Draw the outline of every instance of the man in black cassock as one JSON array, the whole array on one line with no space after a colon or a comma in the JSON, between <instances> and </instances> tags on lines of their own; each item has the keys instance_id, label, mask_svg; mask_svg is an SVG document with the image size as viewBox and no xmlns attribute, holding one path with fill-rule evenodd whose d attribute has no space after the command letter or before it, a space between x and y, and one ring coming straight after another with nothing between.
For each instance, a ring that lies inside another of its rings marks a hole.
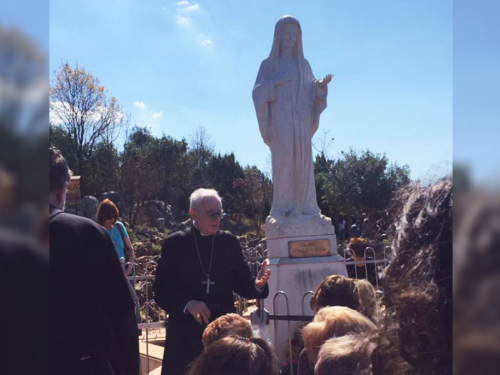
<instances>
[{"instance_id":1,"label":"man in black cassock","mask_svg":"<svg viewBox=\"0 0 500 375\"><path fill-rule=\"evenodd\" d=\"M49 224L50 238L50 332L49 361L51 374L98 375L132 375L139 374L140 364L134 303L123 271L112 241L105 228L88 219L63 212L71 174L65 159L56 149L50 148L50 175L50 220Z\"/></svg>"},{"instance_id":2,"label":"man in black cassock","mask_svg":"<svg viewBox=\"0 0 500 375\"><path fill-rule=\"evenodd\" d=\"M163 245L154 284L155 300L169 315L168 327L161 375L179 375L185 373L189 364L203 349L201 338L206 325L220 316L235 311L233 299L233 291L242 297L264 299L270 294L267 284L271 271L266 269L267 261L263 265L257 278L252 277L251 272L244 259L238 239L228 231L219 231L222 214L222 206L221 199L216 191L211 189L198 189L190 196L190 213L193 219L193 226L183 231L177 232L167 237Z\"/></svg>"}]
</instances>

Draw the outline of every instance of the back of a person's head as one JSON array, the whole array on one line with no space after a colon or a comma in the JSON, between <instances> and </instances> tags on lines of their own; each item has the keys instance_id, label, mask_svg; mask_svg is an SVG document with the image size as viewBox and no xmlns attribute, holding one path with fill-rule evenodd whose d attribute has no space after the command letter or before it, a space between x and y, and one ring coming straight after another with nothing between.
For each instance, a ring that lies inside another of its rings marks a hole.
<instances>
[{"instance_id":1,"label":"back of a person's head","mask_svg":"<svg viewBox=\"0 0 500 375\"><path fill-rule=\"evenodd\" d=\"M373 321L376 321L378 318L378 303L375 289L369 281L365 279L360 279L355 281L359 297L360 305L359 311L369 318Z\"/></svg>"},{"instance_id":2,"label":"back of a person's head","mask_svg":"<svg viewBox=\"0 0 500 375\"><path fill-rule=\"evenodd\" d=\"M379 343L373 357L374 373L387 374L404 372L413 373L433 373L446 374L451 373L452 347L452 238L453 192L452 178L447 177L430 186L422 186L418 183L400 192L398 201L400 214L397 223L397 230L394 242L394 258L385 270L383 303L386 309L385 318L375 340Z\"/></svg>"},{"instance_id":3,"label":"back of a person's head","mask_svg":"<svg viewBox=\"0 0 500 375\"><path fill-rule=\"evenodd\" d=\"M311 308L316 311L323 307L330 306L343 306L348 307L354 310L359 310L359 298L356 286L354 280L340 275L331 275L322 281L311 298Z\"/></svg>"},{"instance_id":4,"label":"back of a person's head","mask_svg":"<svg viewBox=\"0 0 500 375\"><path fill-rule=\"evenodd\" d=\"M278 372L277 367L276 358L270 346L265 340L258 338L248 338L232 336L226 336L208 345L192 364L186 375L274 375Z\"/></svg>"},{"instance_id":5,"label":"back of a person's head","mask_svg":"<svg viewBox=\"0 0 500 375\"><path fill-rule=\"evenodd\" d=\"M375 325L366 317L360 313L352 309L341 306L334 306L332 307L326 307L318 311L311 323L304 328L302 333L305 347L311 360L315 363L320 346L329 338L343 336L349 334L367 332L375 328Z\"/></svg>"},{"instance_id":6,"label":"back of a person's head","mask_svg":"<svg viewBox=\"0 0 500 375\"><path fill-rule=\"evenodd\" d=\"M318 355L318 359L314 371L315 375L371 375L370 356L368 350L370 347L364 344L362 335L354 334L331 338L322 345Z\"/></svg>"},{"instance_id":7,"label":"back of a person's head","mask_svg":"<svg viewBox=\"0 0 500 375\"><path fill-rule=\"evenodd\" d=\"M253 334L250 322L237 314L232 313L221 316L209 324L204 331L202 339L203 344L205 347L217 340L230 335L248 338L253 337Z\"/></svg>"},{"instance_id":8,"label":"back of a person's head","mask_svg":"<svg viewBox=\"0 0 500 375\"><path fill-rule=\"evenodd\" d=\"M51 192L61 189L65 183L70 181L72 173L68 166L67 162L60 152L55 147L49 147L49 188Z\"/></svg>"},{"instance_id":9,"label":"back of a person's head","mask_svg":"<svg viewBox=\"0 0 500 375\"><path fill-rule=\"evenodd\" d=\"M362 237L352 237L349 242L349 243L348 247L352 250L354 251L356 257L364 257L365 255L365 249L366 249L368 245L366 239Z\"/></svg>"}]
</instances>

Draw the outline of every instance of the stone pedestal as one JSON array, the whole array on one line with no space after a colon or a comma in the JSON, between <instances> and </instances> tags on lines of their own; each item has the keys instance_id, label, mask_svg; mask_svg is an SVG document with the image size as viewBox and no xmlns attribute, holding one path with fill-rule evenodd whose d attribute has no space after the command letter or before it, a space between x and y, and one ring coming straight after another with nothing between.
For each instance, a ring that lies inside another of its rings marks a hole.
<instances>
[{"instance_id":1,"label":"stone pedestal","mask_svg":"<svg viewBox=\"0 0 500 375\"><path fill-rule=\"evenodd\" d=\"M264 306L271 314L288 315L313 315L309 302L312 295L303 296L309 291L314 291L321 281L331 274L347 275L345 264L342 257L337 254L336 238L335 234L295 236L283 238L273 238L267 240L267 245L270 264L269 267L272 271L272 275L268 283L270 290L269 296L264 302ZM286 360L286 351L288 347L288 321L271 321L268 330L280 363ZM324 254L324 247L329 243L329 255L325 256L297 257L293 258L289 255L296 256L318 253ZM285 293L288 300L288 311L285 297L279 293L276 298L276 311L273 305L273 300L276 294L281 291ZM292 335L299 321L290 321L290 328Z\"/></svg>"}]
</instances>

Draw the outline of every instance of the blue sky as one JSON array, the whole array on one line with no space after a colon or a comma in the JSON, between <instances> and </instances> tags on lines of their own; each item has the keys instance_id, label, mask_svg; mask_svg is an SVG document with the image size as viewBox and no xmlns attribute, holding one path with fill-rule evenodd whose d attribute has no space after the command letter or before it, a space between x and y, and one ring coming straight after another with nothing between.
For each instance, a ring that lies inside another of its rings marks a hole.
<instances>
[{"instance_id":1,"label":"blue sky","mask_svg":"<svg viewBox=\"0 0 500 375\"><path fill-rule=\"evenodd\" d=\"M165 134L177 139L189 138L201 124L206 128L219 153L233 152L243 165L255 164L263 170L269 170L269 150L260 137L251 95L260 62L269 55L275 23L280 16L290 14L298 18L302 25L304 53L318 79L329 73L334 74L328 98L328 107L322 115L318 135L327 130L329 138L336 138L327 152L334 158L351 147L357 150L369 149L376 153L386 153L390 161L411 166L412 178L424 178L449 171L452 158L452 5L451 1L333 1L176 1L88 0L84 2L52 0L50 4L50 72L66 61L79 64L98 77L138 125L149 126L155 135Z\"/></svg>"},{"instance_id":2,"label":"blue sky","mask_svg":"<svg viewBox=\"0 0 500 375\"><path fill-rule=\"evenodd\" d=\"M468 166L474 181L500 187L500 29L500 2L496 0L482 0L475 2L464 0L457 0L454 4L454 77L453 81L454 89L454 104L453 108L454 122L454 162Z\"/></svg>"}]
</instances>

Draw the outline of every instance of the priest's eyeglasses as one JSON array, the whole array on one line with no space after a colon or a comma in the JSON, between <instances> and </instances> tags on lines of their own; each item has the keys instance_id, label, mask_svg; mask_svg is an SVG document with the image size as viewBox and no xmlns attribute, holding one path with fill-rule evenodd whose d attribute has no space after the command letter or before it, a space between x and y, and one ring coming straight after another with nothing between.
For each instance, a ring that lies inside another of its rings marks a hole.
<instances>
[{"instance_id":1,"label":"priest's eyeglasses","mask_svg":"<svg viewBox=\"0 0 500 375\"><path fill-rule=\"evenodd\" d=\"M216 212L214 213L210 211L204 214L209 217L211 219L215 219L219 220L223 218L223 217L227 215L226 213L222 212Z\"/></svg>"}]
</instances>

